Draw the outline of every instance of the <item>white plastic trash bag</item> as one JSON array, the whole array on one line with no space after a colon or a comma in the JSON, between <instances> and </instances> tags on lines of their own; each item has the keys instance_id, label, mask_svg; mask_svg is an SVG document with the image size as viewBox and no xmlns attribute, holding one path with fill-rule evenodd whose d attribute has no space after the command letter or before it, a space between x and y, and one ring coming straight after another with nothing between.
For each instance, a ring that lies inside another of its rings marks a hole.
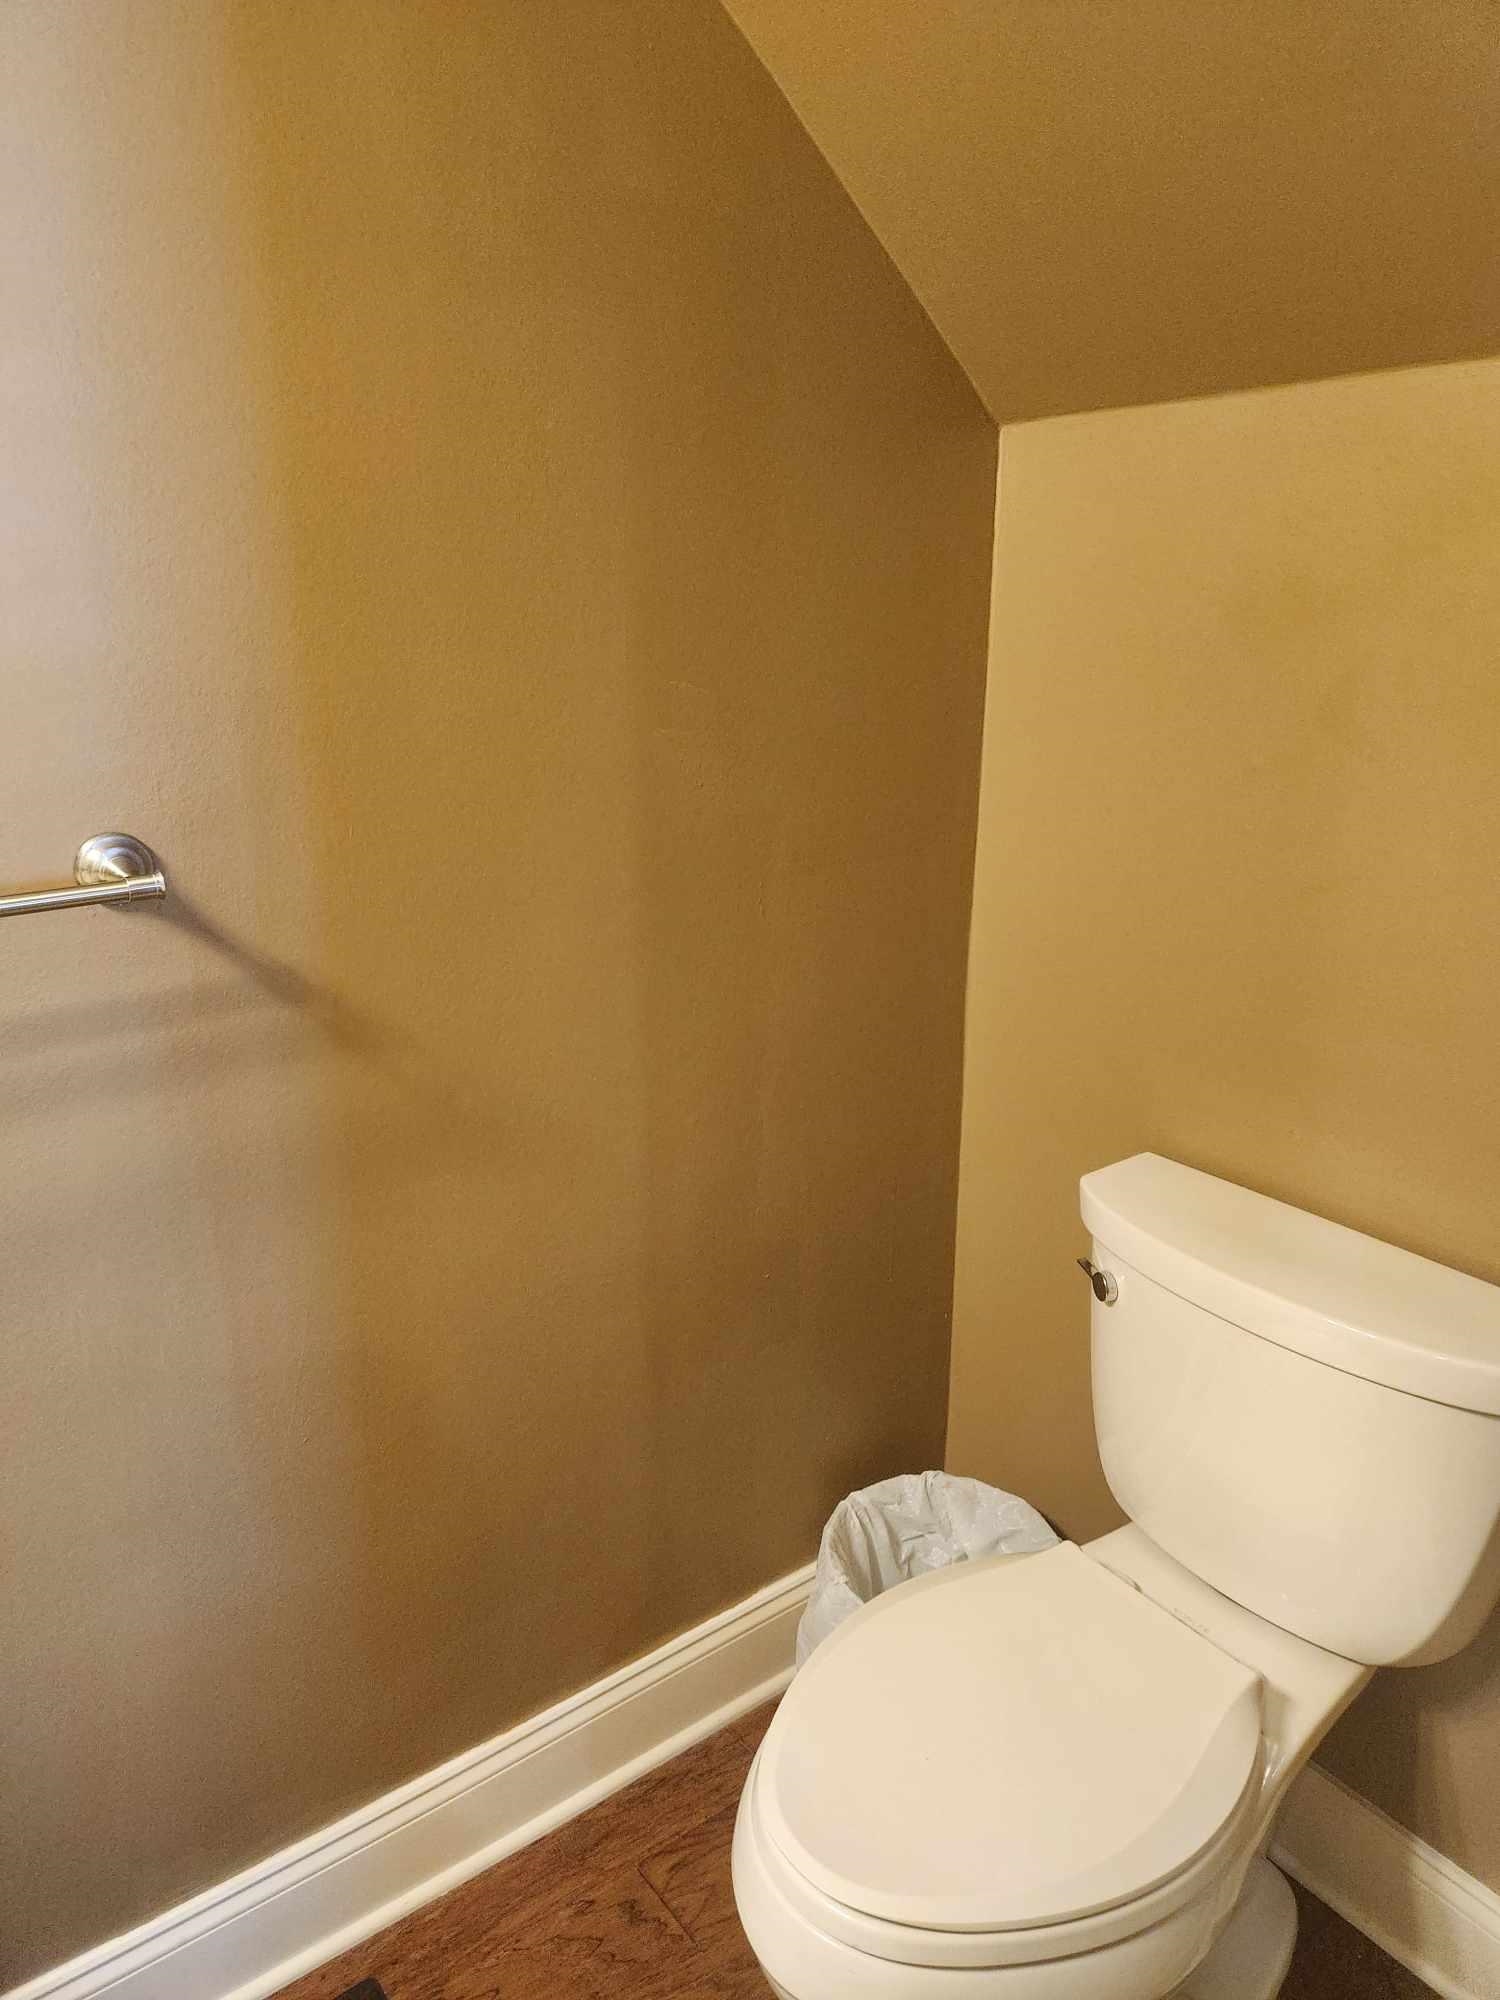
<instances>
[{"instance_id":1,"label":"white plastic trash bag","mask_svg":"<svg viewBox=\"0 0 1500 2000\"><path fill-rule=\"evenodd\" d=\"M889 1587L907 1579L975 1557L1040 1552L1059 1540L1042 1516L1024 1500L976 1480L930 1471L896 1476L846 1496L830 1517L820 1542L812 1593L799 1627L796 1652L797 1666L851 1613Z\"/></svg>"}]
</instances>

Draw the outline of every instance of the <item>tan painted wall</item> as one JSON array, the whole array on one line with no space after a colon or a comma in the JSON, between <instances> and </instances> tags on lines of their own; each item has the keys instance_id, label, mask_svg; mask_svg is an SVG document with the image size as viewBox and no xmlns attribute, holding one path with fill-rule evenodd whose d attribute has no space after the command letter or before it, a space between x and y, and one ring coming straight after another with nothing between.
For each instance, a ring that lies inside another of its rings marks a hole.
<instances>
[{"instance_id":1,"label":"tan painted wall","mask_svg":"<svg viewBox=\"0 0 1500 2000\"><path fill-rule=\"evenodd\" d=\"M0 12L5 427L0 878L57 878L82 834L118 823L156 840L187 899L174 922L101 913L9 923L0 936L0 1189L5 1275L3 1983L118 1929L506 1724L809 1557L829 1504L851 1484L942 1450L963 965L983 673L995 434L972 392L760 67L710 0L409 5L403 0L11 0Z\"/></svg>"},{"instance_id":2,"label":"tan painted wall","mask_svg":"<svg viewBox=\"0 0 1500 2000\"><path fill-rule=\"evenodd\" d=\"M1490 0L897 0L725 0L998 417L1004 421L1495 352L1500 343L1500 119L1500 42Z\"/></svg>"},{"instance_id":3,"label":"tan painted wall","mask_svg":"<svg viewBox=\"0 0 1500 2000\"><path fill-rule=\"evenodd\" d=\"M1085 1169L1151 1147L1500 1282L1500 921L1495 870L1500 847L1500 361L1045 422L1004 432L968 1013L949 1464L1021 1489L1080 1538L1117 1521L1092 1445L1076 1180ZM1500 1622L1464 1657L1438 1669L1380 1676L1326 1749L1332 1767L1491 1886L1500 1887Z\"/></svg>"}]
</instances>

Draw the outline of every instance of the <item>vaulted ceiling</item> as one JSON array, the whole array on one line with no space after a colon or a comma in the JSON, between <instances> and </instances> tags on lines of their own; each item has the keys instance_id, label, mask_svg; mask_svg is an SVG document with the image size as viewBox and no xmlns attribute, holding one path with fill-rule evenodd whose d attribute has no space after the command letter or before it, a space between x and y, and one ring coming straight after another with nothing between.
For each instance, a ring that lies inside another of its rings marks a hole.
<instances>
[{"instance_id":1,"label":"vaulted ceiling","mask_svg":"<svg viewBox=\"0 0 1500 2000\"><path fill-rule=\"evenodd\" d=\"M1500 7L1492 0L724 0L996 416L1002 421L1500 352Z\"/></svg>"}]
</instances>

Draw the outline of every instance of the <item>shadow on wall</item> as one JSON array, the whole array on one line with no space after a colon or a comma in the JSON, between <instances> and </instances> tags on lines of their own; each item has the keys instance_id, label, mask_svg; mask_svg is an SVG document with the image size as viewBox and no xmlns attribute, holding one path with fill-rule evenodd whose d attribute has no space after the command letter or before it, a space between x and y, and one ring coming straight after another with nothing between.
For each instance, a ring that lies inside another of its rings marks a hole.
<instances>
[{"instance_id":1,"label":"shadow on wall","mask_svg":"<svg viewBox=\"0 0 1500 2000\"><path fill-rule=\"evenodd\" d=\"M1496 1818L1491 1785L1475 1782L1477 1771L1470 1745L1488 1740L1500 1682L1500 1617L1497 1613L1467 1649L1434 1667L1378 1674L1360 1698L1355 1712L1337 1726L1317 1759L1405 1827L1419 1829L1423 1838L1444 1855L1485 1860L1494 1852Z\"/></svg>"},{"instance_id":2,"label":"shadow on wall","mask_svg":"<svg viewBox=\"0 0 1500 2000\"><path fill-rule=\"evenodd\" d=\"M918 314L819 167L811 220L790 216L810 154L781 107L768 183L762 79L726 24L674 10L626 22L577 5L556 11L461 9L439 43L411 16L335 8L243 28L236 54L257 118L283 504L293 537L299 696L316 800L321 961L342 991L378 995L384 1021L457 1058L476 1093L524 1084L529 1143L453 1171L392 1152L361 1065L329 1073L351 1351L347 1406L360 1413L358 1645L377 1698L360 1761L407 1768L454 1748L804 1557L831 1493L866 1470L938 1451L965 881L983 607L983 423L946 359L935 440L896 414L933 361ZM833 262L788 293L769 274L815 248ZM955 541L943 487L964 481L969 529ZM698 78L733 67L727 102L706 102ZM869 490L901 486L899 513L872 518ZM927 626L938 593L968 608Z\"/></svg>"},{"instance_id":3,"label":"shadow on wall","mask_svg":"<svg viewBox=\"0 0 1500 2000\"><path fill-rule=\"evenodd\" d=\"M0 1104L7 1122L27 1115L56 1116L59 1096L73 1090L83 1104L97 1103L102 1094L149 1096L163 1087L163 1065L140 1057L152 1043L161 1045L176 1083L215 1081L287 1061L347 1058L388 1092L381 1125L400 1124L402 1101L408 1106L407 1140L418 1141L422 1125L430 1129L424 1151L462 1152L465 1145L491 1159L498 1149L522 1150L517 1117L473 1094L472 1078L461 1066L445 1071L440 1054L409 1034L401 1034L295 968L230 935L175 889L161 909L131 911L133 926L158 925L219 956L232 976L210 984L199 979L117 999L58 1000L37 1011L11 1013L4 1019L0 1070Z\"/></svg>"}]
</instances>

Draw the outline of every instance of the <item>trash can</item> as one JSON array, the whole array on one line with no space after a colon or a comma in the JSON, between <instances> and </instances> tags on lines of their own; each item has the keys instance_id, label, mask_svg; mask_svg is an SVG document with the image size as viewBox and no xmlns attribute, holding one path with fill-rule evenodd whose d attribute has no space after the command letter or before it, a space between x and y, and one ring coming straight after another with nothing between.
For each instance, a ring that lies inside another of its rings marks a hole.
<instances>
[{"instance_id":1,"label":"trash can","mask_svg":"<svg viewBox=\"0 0 1500 2000\"><path fill-rule=\"evenodd\" d=\"M799 1668L818 1644L859 1607L898 1582L975 1557L1040 1552L1059 1540L1040 1513L1019 1497L973 1479L930 1471L895 1476L848 1495L835 1509L822 1534L811 1595L799 1627L795 1660Z\"/></svg>"}]
</instances>

